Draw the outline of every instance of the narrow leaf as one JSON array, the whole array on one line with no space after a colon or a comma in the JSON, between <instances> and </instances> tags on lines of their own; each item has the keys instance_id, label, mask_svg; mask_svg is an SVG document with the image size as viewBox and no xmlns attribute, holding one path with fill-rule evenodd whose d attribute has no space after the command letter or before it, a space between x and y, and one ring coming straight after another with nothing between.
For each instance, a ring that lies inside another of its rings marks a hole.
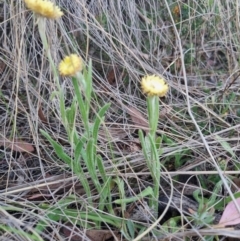
<instances>
[{"instance_id":1,"label":"narrow leaf","mask_svg":"<svg viewBox=\"0 0 240 241\"><path fill-rule=\"evenodd\" d=\"M139 130L138 134L139 132L139 137L141 144L144 156L146 160L149 160L148 151L145 141L145 140L142 130Z\"/></svg>"},{"instance_id":2,"label":"narrow leaf","mask_svg":"<svg viewBox=\"0 0 240 241\"><path fill-rule=\"evenodd\" d=\"M107 104L103 106L99 111L96 116L96 118L94 122L93 131L92 136L93 134L94 146L93 153L96 154L96 148L98 137L99 128L103 120L103 118L106 112L110 106L110 104Z\"/></svg>"},{"instance_id":3,"label":"narrow leaf","mask_svg":"<svg viewBox=\"0 0 240 241\"><path fill-rule=\"evenodd\" d=\"M48 133L43 130L40 130L42 135L50 142L54 149L57 156L67 164L70 166L71 166L72 162L72 158L67 155L64 151L62 146L52 139Z\"/></svg>"},{"instance_id":4,"label":"narrow leaf","mask_svg":"<svg viewBox=\"0 0 240 241\"><path fill-rule=\"evenodd\" d=\"M216 135L217 142L218 140L219 142L224 149L231 154L234 159L236 157L235 154L232 149L228 142L224 141L220 136Z\"/></svg>"}]
</instances>

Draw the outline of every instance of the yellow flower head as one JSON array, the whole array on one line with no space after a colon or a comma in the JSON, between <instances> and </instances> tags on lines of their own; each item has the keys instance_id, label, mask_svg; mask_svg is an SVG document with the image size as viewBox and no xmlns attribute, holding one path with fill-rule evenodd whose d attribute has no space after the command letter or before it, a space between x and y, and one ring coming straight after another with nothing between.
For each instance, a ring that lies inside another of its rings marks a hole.
<instances>
[{"instance_id":1,"label":"yellow flower head","mask_svg":"<svg viewBox=\"0 0 240 241\"><path fill-rule=\"evenodd\" d=\"M72 54L68 56L67 56L60 62L59 67L59 71L62 76L73 76L78 72L82 70L83 66L83 62L81 58L76 54Z\"/></svg>"},{"instance_id":2,"label":"yellow flower head","mask_svg":"<svg viewBox=\"0 0 240 241\"><path fill-rule=\"evenodd\" d=\"M144 77L143 77L141 82L141 86L143 91L143 93L145 93L149 96L155 96L164 97L167 93L169 88L167 84L163 78L155 75L148 75Z\"/></svg>"},{"instance_id":3,"label":"yellow flower head","mask_svg":"<svg viewBox=\"0 0 240 241\"><path fill-rule=\"evenodd\" d=\"M34 12L44 17L54 19L60 18L63 14L63 13L58 6L57 6L53 3L47 0L24 0L27 7L28 8Z\"/></svg>"}]
</instances>

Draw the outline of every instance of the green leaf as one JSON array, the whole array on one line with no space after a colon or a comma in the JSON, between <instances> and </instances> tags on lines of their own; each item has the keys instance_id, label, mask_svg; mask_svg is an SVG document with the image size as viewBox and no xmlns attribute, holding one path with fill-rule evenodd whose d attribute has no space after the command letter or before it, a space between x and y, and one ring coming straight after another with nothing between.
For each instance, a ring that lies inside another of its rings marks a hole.
<instances>
[{"instance_id":1,"label":"green leaf","mask_svg":"<svg viewBox=\"0 0 240 241\"><path fill-rule=\"evenodd\" d=\"M86 164L88 168L89 172L90 170L94 170L96 169L95 156L93 152L94 148L93 146L94 144L93 138L89 139L89 140L87 144L86 151L86 158L87 156Z\"/></svg>"},{"instance_id":2,"label":"green leaf","mask_svg":"<svg viewBox=\"0 0 240 241\"><path fill-rule=\"evenodd\" d=\"M72 130L75 125L76 112L77 108L76 104L76 100L72 100L74 101L72 102L71 107L67 108L66 111L66 115L68 123L68 125L71 129Z\"/></svg>"},{"instance_id":3,"label":"green leaf","mask_svg":"<svg viewBox=\"0 0 240 241\"><path fill-rule=\"evenodd\" d=\"M215 137L219 142L224 149L231 154L233 158L236 158L236 156L228 142L224 141L220 136L216 135Z\"/></svg>"},{"instance_id":4,"label":"green leaf","mask_svg":"<svg viewBox=\"0 0 240 241\"><path fill-rule=\"evenodd\" d=\"M203 210L204 204L204 199L200 196L199 198L200 190L201 189L198 189L194 191L193 194L194 199L198 202L199 205L198 210Z\"/></svg>"},{"instance_id":5,"label":"green leaf","mask_svg":"<svg viewBox=\"0 0 240 241\"><path fill-rule=\"evenodd\" d=\"M103 205L102 206L102 210L104 210L104 206L106 206L108 213L112 215L115 215L115 213L113 209L112 202L112 196L111 189L112 177L102 177L106 174L104 174L101 176L103 180L104 179L101 190L100 197L100 201ZM101 160L97 158L99 161ZM102 173L104 172L99 172Z\"/></svg>"},{"instance_id":6,"label":"green leaf","mask_svg":"<svg viewBox=\"0 0 240 241\"><path fill-rule=\"evenodd\" d=\"M208 206L209 207L215 204L216 202L217 197L220 193L220 192L222 189L222 185L223 183L221 179L215 186L215 187L210 198L209 199L207 204Z\"/></svg>"},{"instance_id":7,"label":"green leaf","mask_svg":"<svg viewBox=\"0 0 240 241\"><path fill-rule=\"evenodd\" d=\"M46 138L47 138L49 142L50 142L53 147L55 151L57 156L67 164L71 167L73 159L67 155L64 151L62 146L52 139L50 135L46 132L44 130L40 130L41 134Z\"/></svg>"},{"instance_id":8,"label":"green leaf","mask_svg":"<svg viewBox=\"0 0 240 241\"><path fill-rule=\"evenodd\" d=\"M119 194L120 199L118 199L119 201L118 205L119 203L121 206L122 215L124 215L124 213L126 209L126 203L121 201L121 200L125 200L125 194L124 181L119 177L115 177L117 178L113 179L113 182L115 182L117 186Z\"/></svg>"},{"instance_id":9,"label":"green leaf","mask_svg":"<svg viewBox=\"0 0 240 241\"><path fill-rule=\"evenodd\" d=\"M99 171L100 174L102 179L103 179L104 183L107 182L108 182L109 177L107 177L104 165L103 166L103 161L101 156L99 155L98 154L96 158L97 160L97 164Z\"/></svg>"},{"instance_id":10,"label":"green leaf","mask_svg":"<svg viewBox=\"0 0 240 241\"><path fill-rule=\"evenodd\" d=\"M233 200L232 199L229 195L229 197L224 198L220 201L218 201L214 207L216 210L220 211L224 210L225 206L226 205ZM238 192L232 195L237 199L238 198L240 198L240 192Z\"/></svg>"},{"instance_id":11,"label":"green leaf","mask_svg":"<svg viewBox=\"0 0 240 241\"><path fill-rule=\"evenodd\" d=\"M158 151L161 147L162 139L162 138L160 136L156 138L156 147Z\"/></svg>"},{"instance_id":12,"label":"green leaf","mask_svg":"<svg viewBox=\"0 0 240 241\"><path fill-rule=\"evenodd\" d=\"M83 152L85 155L83 148L84 143L83 143L81 139L80 139L75 148L74 153L74 162L73 166L74 172L80 175L84 175L85 177L85 175L82 169L81 165L81 161L83 160L84 160L83 157ZM81 159L82 157L82 160Z\"/></svg>"},{"instance_id":13,"label":"green leaf","mask_svg":"<svg viewBox=\"0 0 240 241\"><path fill-rule=\"evenodd\" d=\"M148 139L150 144L151 154L151 160L155 163L155 167L157 168L159 161L159 157L155 142L154 143L154 138L149 132L148 137Z\"/></svg>"},{"instance_id":14,"label":"green leaf","mask_svg":"<svg viewBox=\"0 0 240 241\"><path fill-rule=\"evenodd\" d=\"M129 219L127 221L127 227L130 235L133 240L134 238L135 230L133 222Z\"/></svg>"},{"instance_id":15,"label":"green leaf","mask_svg":"<svg viewBox=\"0 0 240 241\"><path fill-rule=\"evenodd\" d=\"M72 80L76 96L79 108L79 109L82 119L85 129L89 136L89 129L88 112L87 110L88 108L84 102L83 99L80 89L78 79L74 77L72 77Z\"/></svg>"},{"instance_id":16,"label":"green leaf","mask_svg":"<svg viewBox=\"0 0 240 241\"><path fill-rule=\"evenodd\" d=\"M109 109L110 105L111 104L107 104L103 106L96 115L96 116L93 127L93 132L92 134L94 142L94 147L93 152L96 156L96 148L98 137L99 128L103 120L103 118L107 110Z\"/></svg>"},{"instance_id":17,"label":"green leaf","mask_svg":"<svg viewBox=\"0 0 240 241\"><path fill-rule=\"evenodd\" d=\"M134 202L147 196L153 197L154 193L153 194L153 189L151 187L147 187L147 188L142 191L142 192L135 196L129 198L123 199L118 199L113 202L116 204L120 204L125 203L125 204Z\"/></svg>"},{"instance_id":18,"label":"green leaf","mask_svg":"<svg viewBox=\"0 0 240 241\"><path fill-rule=\"evenodd\" d=\"M169 145L169 146L173 146L177 144L173 141L173 140L169 138L165 135L163 134L162 136L163 142Z\"/></svg>"},{"instance_id":19,"label":"green leaf","mask_svg":"<svg viewBox=\"0 0 240 241\"><path fill-rule=\"evenodd\" d=\"M148 96L147 99L147 103L148 115L150 131L151 135L155 137L156 132L158 124L159 114L159 97L157 96Z\"/></svg>"},{"instance_id":20,"label":"green leaf","mask_svg":"<svg viewBox=\"0 0 240 241\"><path fill-rule=\"evenodd\" d=\"M76 117L77 105L76 100L73 100L71 107L66 109L66 113L67 125L66 123L65 128L68 134L68 139L70 143L70 144L73 148L75 146L78 139L78 135L76 131L75 124Z\"/></svg>"},{"instance_id":21,"label":"green leaf","mask_svg":"<svg viewBox=\"0 0 240 241\"><path fill-rule=\"evenodd\" d=\"M96 158L97 160L97 164L100 176L103 181L102 187L101 189L101 193L99 193L101 198L100 202L104 203L105 205L105 201L108 197L109 201L108 199L109 203L111 199L111 182L112 178L111 177L107 177L104 165L103 166L103 161L101 156L99 155L98 154Z\"/></svg>"},{"instance_id":22,"label":"green leaf","mask_svg":"<svg viewBox=\"0 0 240 241\"><path fill-rule=\"evenodd\" d=\"M53 218L54 220L52 221L60 221L58 220L66 221L70 221L75 224L82 226L85 226L85 224L83 225L83 220L87 220L86 226L89 227L88 222L105 222L116 227L121 227L122 223L122 219L115 216L111 216L100 211L95 208L92 212L89 206L88 207L89 210L81 212L79 210L75 209L65 208L67 209L61 209L58 203L54 206L56 207L52 207L49 205L45 204L40 206L43 210L47 210L46 214L49 219Z\"/></svg>"},{"instance_id":23,"label":"green leaf","mask_svg":"<svg viewBox=\"0 0 240 241\"><path fill-rule=\"evenodd\" d=\"M50 99L52 102L53 98L56 98L54 97L59 95L59 91L53 91L51 94Z\"/></svg>"},{"instance_id":24,"label":"green leaf","mask_svg":"<svg viewBox=\"0 0 240 241\"><path fill-rule=\"evenodd\" d=\"M138 135L139 133L139 137L141 144L143 153L146 160L149 160L149 154L148 156L149 150L147 146L145 141L147 140L144 138L143 131L141 130L139 130Z\"/></svg>"},{"instance_id":25,"label":"green leaf","mask_svg":"<svg viewBox=\"0 0 240 241\"><path fill-rule=\"evenodd\" d=\"M74 160L75 162L79 162L82 160L80 160L83 149L83 147L84 143L83 143L82 139L80 139L77 144L74 151Z\"/></svg>"},{"instance_id":26,"label":"green leaf","mask_svg":"<svg viewBox=\"0 0 240 241\"><path fill-rule=\"evenodd\" d=\"M97 175L97 171L96 154L95 156L93 152L94 150L94 142L92 138L88 141L86 149L86 157L87 155L86 161L86 165L90 176L93 182L99 193L101 193L101 190L102 188Z\"/></svg>"},{"instance_id":27,"label":"green leaf","mask_svg":"<svg viewBox=\"0 0 240 241\"><path fill-rule=\"evenodd\" d=\"M11 225L6 225L2 224L0 226L0 230L10 234L8 234L9 237L11 232L15 237L18 236L18 240L26 240L39 241L43 241L43 239L36 233L38 232L34 232L33 234L26 233L28 232L23 230L24 229L19 228L19 229L9 226ZM1 235L3 235L3 232L1 232ZM11 240L10 238L9 240Z\"/></svg>"}]
</instances>

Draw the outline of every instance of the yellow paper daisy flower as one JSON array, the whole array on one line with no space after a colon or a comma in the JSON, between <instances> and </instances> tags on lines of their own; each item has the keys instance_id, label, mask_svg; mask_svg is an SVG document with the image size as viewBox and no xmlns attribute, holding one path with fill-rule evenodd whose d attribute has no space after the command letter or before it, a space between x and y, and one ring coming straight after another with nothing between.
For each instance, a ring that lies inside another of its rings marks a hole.
<instances>
[{"instance_id":1,"label":"yellow paper daisy flower","mask_svg":"<svg viewBox=\"0 0 240 241\"><path fill-rule=\"evenodd\" d=\"M42 16L47 18L54 19L60 18L63 14L63 13L58 6L57 6L53 3L47 0L24 0L27 7L28 8L34 12Z\"/></svg>"},{"instance_id":2,"label":"yellow paper daisy flower","mask_svg":"<svg viewBox=\"0 0 240 241\"><path fill-rule=\"evenodd\" d=\"M149 96L157 96L162 97L166 96L167 93L169 88L168 85L163 78L155 75L148 75L144 77L143 77L141 82L141 86L143 91L143 93L147 94Z\"/></svg>"},{"instance_id":3,"label":"yellow paper daisy flower","mask_svg":"<svg viewBox=\"0 0 240 241\"><path fill-rule=\"evenodd\" d=\"M78 72L82 70L83 66L83 62L81 58L76 54L72 54L68 56L67 56L60 62L59 67L59 71L62 76L73 76Z\"/></svg>"}]
</instances>

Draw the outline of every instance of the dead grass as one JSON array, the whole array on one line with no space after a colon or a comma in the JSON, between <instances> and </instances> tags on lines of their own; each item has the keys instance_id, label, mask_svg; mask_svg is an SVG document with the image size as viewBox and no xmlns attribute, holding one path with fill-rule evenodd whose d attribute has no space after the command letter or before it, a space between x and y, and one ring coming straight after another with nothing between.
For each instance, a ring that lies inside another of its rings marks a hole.
<instances>
[{"instance_id":1,"label":"dead grass","mask_svg":"<svg viewBox=\"0 0 240 241\"><path fill-rule=\"evenodd\" d=\"M63 18L56 22L47 21L47 37L50 44L52 57L57 64L65 54L75 52L80 54L87 63L90 58L93 62L93 77L95 97L92 108L93 112L103 103L112 103L105 120L109 133L108 137L103 129L99 138L98 152L102 155L109 176L115 169L124 182L126 195L133 196L146 187L152 185L138 138L138 129L147 130L145 125L131 117L130 107L141 113L141 118L147 119L146 101L141 92L139 83L142 76L146 74L163 74L171 87L168 97L161 100L158 134L163 137L161 162L164 166L161 184L166 196L173 190L173 196L179 196L179 200L186 200L185 195L192 197L193 190L200 189L203 196L209 198L217 182L222 180L224 187L218 198L231 195L235 192L230 183L234 180L238 180L239 162L239 63L239 4L234 1L174 1L139 0L133 1L81 0L75 1L62 0L56 1L65 13ZM43 205L61 208L61 200L74 194L81 202L71 200L69 206L78 212L86 205L85 194L81 185L68 167L56 156L48 142L39 133L40 128L46 131L63 145L66 151L71 152L59 113L59 99L53 94L57 89L52 80L52 74L47 58L44 54L33 14L25 9L24 1L4 1L0 17L0 52L0 142L6 138L14 143L21 141L34 148L34 152L19 151L2 145L0 152L0 192L1 212L0 225L6 224L12 229L6 230L1 229L1 240L32 240L17 231L34 234L34 227L42 220L46 220L48 227L41 236L43 240L82 240L88 227L82 226L67 217L61 221L55 221L44 215ZM212 223L198 230L193 222L186 225L183 220L192 215L189 209L187 214L178 205L175 210L179 209L181 218L176 226L177 230L165 229L164 234L159 237L153 232L141 240L183 240L187 236L191 240L200 240L204 237L208 240L215 240L213 236L229 236L238 237L234 230L211 231ZM104 223L101 231L113 230L109 238L109 231L100 238L99 233L89 239L85 236L84 240L125 240L124 234L120 239L119 230ZM65 89L66 105L70 105L72 99L73 87L70 79L62 79L61 84ZM83 133L83 126L79 118L76 124L79 133ZM229 171L229 174L218 174L219 170ZM99 194L95 192L95 200L97 204ZM162 220L166 221L174 214L170 214ZM118 197L119 193L113 192L113 197ZM125 211L131 214L131 206ZM163 228L157 223L158 230Z\"/></svg>"}]
</instances>

